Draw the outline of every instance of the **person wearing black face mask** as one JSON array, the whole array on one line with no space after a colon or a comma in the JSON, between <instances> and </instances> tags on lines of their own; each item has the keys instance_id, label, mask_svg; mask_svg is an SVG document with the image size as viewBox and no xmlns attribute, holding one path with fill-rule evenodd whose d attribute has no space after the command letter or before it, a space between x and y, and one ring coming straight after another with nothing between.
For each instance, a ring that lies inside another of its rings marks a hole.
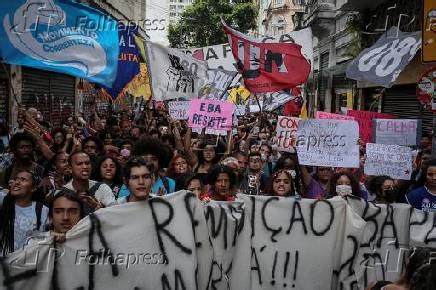
<instances>
[{"instance_id":1,"label":"person wearing black face mask","mask_svg":"<svg viewBox=\"0 0 436 290\"><path fill-rule=\"evenodd\" d=\"M369 183L368 188L372 195L375 195L374 202L379 203L391 203L398 202L400 197L399 192L395 185L394 179L388 176L375 176Z\"/></svg>"}]
</instances>

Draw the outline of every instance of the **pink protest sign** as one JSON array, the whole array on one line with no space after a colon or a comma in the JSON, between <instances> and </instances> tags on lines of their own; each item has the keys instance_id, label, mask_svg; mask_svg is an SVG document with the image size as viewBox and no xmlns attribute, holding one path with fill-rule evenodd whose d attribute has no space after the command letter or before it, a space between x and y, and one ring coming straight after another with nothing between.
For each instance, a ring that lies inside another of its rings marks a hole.
<instances>
[{"instance_id":1,"label":"pink protest sign","mask_svg":"<svg viewBox=\"0 0 436 290\"><path fill-rule=\"evenodd\" d=\"M373 119L392 119L396 118L395 116L390 114L367 111L348 110L347 115L355 118L355 119L359 124L359 133L361 141L366 144L372 142L373 128Z\"/></svg>"},{"instance_id":2,"label":"pink protest sign","mask_svg":"<svg viewBox=\"0 0 436 290\"><path fill-rule=\"evenodd\" d=\"M326 119L343 120L355 120L355 118L354 117L337 114L320 111L317 111L315 116L317 120L318 119Z\"/></svg>"},{"instance_id":3,"label":"pink protest sign","mask_svg":"<svg viewBox=\"0 0 436 290\"><path fill-rule=\"evenodd\" d=\"M199 128L214 129L230 131L232 130L232 118L234 106L232 103L225 101L212 100L204 99L192 99L190 103L189 118L189 127L194 128Z\"/></svg>"}]
</instances>

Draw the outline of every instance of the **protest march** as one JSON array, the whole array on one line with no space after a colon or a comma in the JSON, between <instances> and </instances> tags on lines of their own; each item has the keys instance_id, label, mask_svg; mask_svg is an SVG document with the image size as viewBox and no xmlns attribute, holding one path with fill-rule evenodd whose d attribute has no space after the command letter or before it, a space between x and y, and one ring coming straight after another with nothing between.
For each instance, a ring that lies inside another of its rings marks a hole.
<instances>
[{"instance_id":1,"label":"protest march","mask_svg":"<svg viewBox=\"0 0 436 290\"><path fill-rule=\"evenodd\" d=\"M168 1L117 1L19 0L0 2L0 226L0 289L63 289L262 290L266 289L327 290L436 290L436 59L434 43L435 1L328 1ZM165 41L158 41L152 25L162 24ZM148 9L164 19L148 19Z\"/></svg>"}]
</instances>

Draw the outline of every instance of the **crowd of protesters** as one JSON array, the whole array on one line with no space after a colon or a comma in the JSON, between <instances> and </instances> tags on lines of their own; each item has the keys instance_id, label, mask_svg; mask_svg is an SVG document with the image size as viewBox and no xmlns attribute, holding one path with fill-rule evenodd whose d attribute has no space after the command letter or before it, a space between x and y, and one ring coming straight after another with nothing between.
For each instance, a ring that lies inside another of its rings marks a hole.
<instances>
[{"instance_id":1,"label":"crowd of protesters","mask_svg":"<svg viewBox=\"0 0 436 290\"><path fill-rule=\"evenodd\" d=\"M147 108L141 113L125 112L102 115L95 113L87 122L81 115L69 116L59 128L52 127L35 108L21 109L18 118L18 126L9 134L8 143L0 157L0 256L13 252L26 246L42 236L52 234L59 240L65 239L65 233L82 218L98 209L124 203L145 200L151 196L160 196L184 189L192 192L202 201L234 201L238 194L265 195L295 198L325 199L337 196L353 195L375 203L407 203L418 209L436 212L436 160L431 151L431 136L423 133L414 164L414 171L410 181L396 180L388 176L365 176L363 169L365 158L365 144L361 144L361 167L357 169L300 166L296 153L278 152L273 142L277 116L273 113L248 113L238 118L238 125L226 136L207 135L204 131L194 133L185 121L172 120L164 106L151 109Z\"/></svg>"}]
</instances>

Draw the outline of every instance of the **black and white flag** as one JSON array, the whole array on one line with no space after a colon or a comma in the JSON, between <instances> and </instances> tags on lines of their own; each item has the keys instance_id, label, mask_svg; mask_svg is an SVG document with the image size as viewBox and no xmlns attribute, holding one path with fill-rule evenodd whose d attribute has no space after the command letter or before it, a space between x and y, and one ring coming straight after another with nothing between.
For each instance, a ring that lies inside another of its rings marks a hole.
<instances>
[{"instance_id":1,"label":"black and white flag","mask_svg":"<svg viewBox=\"0 0 436 290\"><path fill-rule=\"evenodd\" d=\"M393 27L381 36L373 46L364 50L348 65L346 73L347 78L361 81L365 81L382 86L387 88L391 87L401 72L416 54L417 50L421 48L421 32L402 32Z\"/></svg>"}]
</instances>

